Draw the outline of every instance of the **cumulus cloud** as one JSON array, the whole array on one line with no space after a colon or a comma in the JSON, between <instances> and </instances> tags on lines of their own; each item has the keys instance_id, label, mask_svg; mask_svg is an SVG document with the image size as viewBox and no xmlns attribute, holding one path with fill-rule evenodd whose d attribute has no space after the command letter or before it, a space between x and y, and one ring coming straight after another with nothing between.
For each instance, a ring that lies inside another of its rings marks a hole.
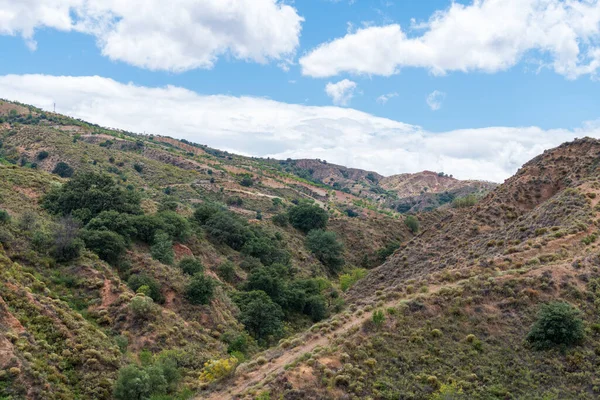
<instances>
[{"instance_id":1,"label":"cumulus cloud","mask_svg":"<svg viewBox=\"0 0 600 400\"><path fill-rule=\"evenodd\" d=\"M326 85L325 91L328 96L332 98L333 103L336 105L346 106L354 96L354 92L357 86L356 83L347 79L345 79L336 83L331 83L331 82Z\"/></svg>"},{"instance_id":2,"label":"cumulus cloud","mask_svg":"<svg viewBox=\"0 0 600 400\"><path fill-rule=\"evenodd\" d=\"M379 96L376 101L380 104L385 105L390 99L398 96L398 93L396 92L391 92L393 93L389 93Z\"/></svg>"},{"instance_id":3,"label":"cumulus cloud","mask_svg":"<svg viewBox=\"0 0 600 400\"><path fill-rule=\"evenodd\" d=\"M433 92L428 95L426 101L431 110L436 111L440 109L442 105L442 103L446 96L446 93L436 90L433 91Z\"/></svg>"},{"instance_id":4,"label":"cumulus cloud","mask_svg":"<svg viewBox=\"0 0 600 400\"><path fill-rule=\"evenodd\" d=\"M557 73L573 79L586 74L596 77L600 64L600 0L474 0L469 6L454 1L448 9L435 12L427 22L412 22L412 27L418 27L420 31L417 36L410 36L397 24L367 27L319 46L300 60L304 75L316 77L331 77L343 72L389 76L395 74L403 67L425 68L435 75L442 75L450 71L479 71L491 73L506 70L514 66L526 56L537 58L543 65L551 68Z\"/></svg>"},{"instance_id":5,"label":"cumulus cloud","mask_svg":"<svg viewBox=\"0 0 600 400\"><path fill-rule=\"evenodd\" d=\"M261 63L276 61L284 70L294 57L297 48L303 19L294 8L277 0L238 0L234 1L212 0L126 0L0 0L0 35L21 35L31 49L35 49L35 30L44 28L81 32L95 36L102 53L109 58L152 70L182 71L199 68L211 68L220 56L229 55L235 58Z\"/></svg>"},{"instance_id":6,"label":"cumulus cloud","mask_svg":"<svg viewBox=\"0 0 600 400\"><path fill-rule=\"evenodd\" d=\"M443 171L459 178L471 178L500 181L510 176L525 162L547 149L574 138L586 136L600 137L600 123L592 121L575 130L556 129L544 130L537 127L492 127L480 129L467 129L436 133L428 132L420 127L376 116L349 108L308 106L283 103L262 98L217 95L205 96L180 87L170 86L154 88L120 83L111 79L94 76L82 77L31 75L0 75L0 91L3 97L31 104L50 110L55 101L59 112L106 126L141 132L173 136L229 151L250 155L279 158L321 158L333 163L377 171L385 175L425 170Z\"/></svg>"}]
</instances>

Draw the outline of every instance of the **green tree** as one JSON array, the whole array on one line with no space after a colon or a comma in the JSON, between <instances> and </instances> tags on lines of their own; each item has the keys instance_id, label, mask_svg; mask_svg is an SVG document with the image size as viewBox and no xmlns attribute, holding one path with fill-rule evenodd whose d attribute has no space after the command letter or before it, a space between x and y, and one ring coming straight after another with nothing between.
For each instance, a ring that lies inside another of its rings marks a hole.
<instances>
[{"instance_id":1,"label":"green tree","mask_svg":"<svg viewBox=\"0 0 600 400\"><path fill-rule=\"evenodd\" d=\"M252 234L246 222L228 212L221 211L211 216L206 222L204 228L207 232L210 238L215 242L225 244L235 250L241 250L245 243L250 238Z\"/></svg>"},{"instance_id":2,"label":"green tree","mask_svg":"<svg viewBox=\"0 0 600 400\"><path fill-rule=\"evenodd\" d=\"M188 220L180 215L173 211L162 211L156 215L163 221L163 230L169 234L174 241L183 242L188 239L191 233L190 226Z\"/></svg>"},{"instance_id":3,"label":"green tree","mask_svg":"<svg viewBox=\"0 0 600 400\"><path fill-rule=\"evenodd\" d=\"M306 303L304 307L304 313L311 317L313 322L317 322L327 317L327 305L325 300L322 295L312 295L306 299Z\"/></svg>"},{"instance_id":4,"label":"green tree","mask_svg":"<svg viewBox=\"0 0 600 400\"><path fill-rule=\"evenodd\" d=\"M150 377L146 371L135 365L129 365L120 369L118 377L115 385L114 394L115 399L120 400L145 400L149 398L152 392Z\"/></svg>"},{"instance_id":5,"label":"green tree","mask_svg":"<svg viewBox=\"0 0 600 400\"><path fill-rule=\"evenodd\" d=\"M214 290L216 286L216 283L213 279L202 274L195 274L191 281L187 286L186 291L186 297L190 303L195 304L208 304L212 299L214 295Z\"/></svg>"},{"instance_id":6,"label":"green tree","mask_svg":"<svg viewBox=\"0 0 600 400\"><path fill-rule=\"evenodd\" d=\"M194 257L187 257L182 259L179 263L179 268L186 274L192 276L197 273L201 273L204 271L204 267L200 261Z\"/></svg>"},{"instance_id":7,"label":"green tree","mask_svg":"<svg viewBox=\"0 0 600 400\"><path fill-rule=\"evenodd\" d=\"M114 232L106 230L101 231L95 230L83 230L80 236L84 242L86 247L97 254L101 259L111 264L116 264L120 259L126 250L126 243L122 236Z\"/></svg>"},{"instance_id":8,"label":"green tree","mask_svg":"<svg viewBox=\"0 0 600 400\"><path fill-rule=\"evenodd\" d=\"M164 231L164 221L156 215L136 215L130 217L129 220L131 225L135 231L135 237L143 242L150 244L153 243L155 236L158 231Z\"/></svg>"},{"instance_id":9,"label":"green tree","mask_svg":"<svg viewBox=\"0 0 600 400\"><path fill-rule=\"evenodd\" d=\"M307 247L332 273L336 273L344 265L343 252L343 244L337 240L337 236L334 232L330 232L321 230L313 230L307 235L306 242Z\"/></svg>"},{"instance_id":10,"label":"green tree","mask_svg":"<svg viewBox=\"0 0 600 400\"><path fill-rule=\"evenodd\" d=\"M301 203L301 204L291 208L288 212L288 219L292 226L305 233L315 229L325 229L329 218L328 213L323 209L318 206L305 203Z\"/></svg>"},{"instance_id":11,"label":"green tree","mask_svg":"<svg viewBox=\"0 0 600 400\"><path fill-rule=\"evenodd\" d=\"M225 282L232 283L235 279L236 275L235 270L235 266L232 262L228 260L219 265L217 269L217 272L220 278L224 280Z\"/></svg>"},{"instance_id":12,"label":"green tree","mask_svg":"<svg viewBox=\"0 0 600 400\"><path fill-rule=\"evenodd\" d=\"M270 297L263 291L252 291L250 292L242 292L237 294L234 299L241 311L239 319L244 325L247 331L256 339L260 341L265 342L270 335L278 335L284 327L282 322L284 315L280 306L272 301Z\"/></svg>"},{"instance_id":13,"label":"green tree","mask_svg":"<svg viewBox=\"0 0 600 400\"><path fill-rule=\"evenodd\" d=\"M66 163L64 162L59 162L55 167L52 172L53 173L58 175L61 177L65 178L69 178L74 175L73 174L74 172L73 168Z\"/></svg>"},{"instance_id":14,"label":"green tree","mask_svg":"<svg viewBox=\"0 0 600 400\"><path fill-rule=\"evenodd\" d=\"M202 225L206 224L209 218L225 209L223 207L215 203L205 202L197 207L194 213L193 217L195 221Z\"/></svg>"},{"instance_id":15,"label":"green tree","mask_svg":"<svg viewBox=\"0 0 600 400\"><path fill-rule=\"evenodd\" d=\"M412 233L415 234L419 231L420 226L419 222L414 216L410 215L405 218L405 224Z\"/></svg>"},{"instance_id":16,"label":"green tree","mask_svg":"<svg viewBox=\"0 0 600 400\"><path fill-rule=\"evenodd\" d=\"M131 220L132 216L130 215L121 213L117 211L103 211L89 221L85 228L88 230L94 230L98 231L105 230L116 232L124 238L128 242L137 235L137 231Z\"/></svg>"},{"instance_id":17,"label":"green tree","mask_svg":"<svg viewBox=\"0 0 600 400\"><path fill-rule=\"evenodd\" d=\"M51 255L59 262L66 262L78 259L85 246L83 241L79 238L78 239L79 227L78 222L69 217L67 217L60 220L55 229L53 244L51 251Z\"/></svg>"},{"instance_id":18,"label":"green tree","mask_svg":"<svg viewBox=\"0 0 600 400\"><path fill-rule=\"evenodd\" d=\"M60 215L77 215L80 220L85 223L104 211L117 211L121 213L136 214L141 213L139 194L123 189L116 184L110 176L93 173L79 173L61 187L53 189L44 197L43 206L52 213Z\"/></svg>"},{"instance_id":19,"label":"green tree","mask_svg":"<svg viewBox=\"0 0 600 400\"><path fill-rule=\"evenodd\" d=\"M173 244L170 237L168 233L162 231L158 231L155 235L151 249L151 254L153 258L167 265L172 265L174 261L174 257Z\"/></svg>"},{"instance_id":20,"label":"green tree","mask_svg":"<svg viewBox=\"0 0 600 400\"><path fill-rule=\"evenodd\" d=\"M545 349L557 346L571 346L576 345L582 342L585 334L584 327L584 323L581 317L581 312L566 302L553 302L542 306L539 313L538 318L527 336L527 340L537 349Z\"/></svg>"}]
</instances>

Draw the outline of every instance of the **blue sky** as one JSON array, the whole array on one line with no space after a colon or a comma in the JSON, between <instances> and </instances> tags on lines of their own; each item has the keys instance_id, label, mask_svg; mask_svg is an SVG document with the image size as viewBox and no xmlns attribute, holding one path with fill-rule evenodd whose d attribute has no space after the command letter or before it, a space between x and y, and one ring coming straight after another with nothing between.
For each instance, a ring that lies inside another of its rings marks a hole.
<instances>
[{"instance_id":1,"label":"blue sky","mask_svg":"<svg viewBox=\"0 0 600 400\"><path fill-rule=\"evenodd\" d=\"M127 7L114 0L96 1L91 8L86 0L31 1L21 6L0 0L0 49L0 97L32 102L47 109L55 100L60 111L108 125L141 131L161 128L160 132L243 153L264 156L320 157L389 174L424 169L445 169L463 178L484 178L484 167L493 181L503 179L540 150L577 136L597 134L600 115L600 84L597 74L600 64L600 6L596 0L568 3L558 0L491 0L450 2L445 0L299 0L285 3L274 0L237 0L227 11L215 0L174 0L189 18L171 14L154 0ZM219 108L213 95L221 102L268 99L275 101L231 109L226 118L251 121L249 130L208 120L195 121L194 101ZM147 113L156 114L147 98L155 95L154 104L164 102L165 119L149 125L145 112L116 111L109 116L100 105L112 95L115 102L143 103ZM168 86L193 91L194 100L185 102L191 126L172 118L178 104ZM106 79L103 84L89 79L74 86L74 79L94 76ZM344 140L363 142L361 146L338 146ZM132 98L131 85L148 91ZM438 93L438 106L426 100L432 93ZM389 148L390 154L378 154L379 147ZM286 147L279 136L290 139ZM482 147L470 150L473 141ZM113 92L103 92L114 83ZM469 142L457 147L460 139ZM320 141L314 137L331 136Z\"/></svg>"}]
</instances>

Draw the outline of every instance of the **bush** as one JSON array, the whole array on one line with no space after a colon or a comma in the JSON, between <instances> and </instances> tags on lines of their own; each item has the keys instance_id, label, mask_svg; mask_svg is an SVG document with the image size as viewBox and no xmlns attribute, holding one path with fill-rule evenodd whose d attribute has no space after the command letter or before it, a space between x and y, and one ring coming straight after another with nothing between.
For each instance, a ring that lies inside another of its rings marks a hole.
<instances>
[{"instance_id":1,"label":"bush","mask_svg":"<svg viewBox=\"0 0 600 400\"><path fill-rule=\"evenodd\" d=\"M10 220L10 216L8 212L4 210L0 210L0 225L3 225L9 222Z\"/></svg>"},{"instance_id":2,"label":"bush","mask_svg":"<svg viewBox=\"0 0 600 400\"><path fill-rule=\"evenodd\" d=\"M154 239L156 235L159 231L164 231L164 222L161 218L156 215L138 215L132 216L129 219L131 226L135 231L135 237L143 242L150 244L153 243Z\"/></svg>"},{"instance_id":3,"label":"bush","mask_svg":"<svg viewBox=\"0 0 600 400\"><path fill-rule=\"evenodd\" d=\"M58 175L61 177L65 178L69 178L73 175L74 171L72 167L70 167L67 163L63 162L59 162L55 167L52 172L53 173Z\"/></svg>"},{"instance_id":4,"label":"bush","mask_svg":"<svg viewBox=\"0 0 600 400\"><path fill-rule=\"evenodd\" d=\"M410 215L405 218L405 224L408 228L413 234L416 234L419 230L420 225L418 221L414 216Z\"/></svg>"},{"instance_id":5,"label":"bush","mask_svg":"<svg viewBox=\"0 0 600 400\"><path fill-rule=\"evenodd\" d=\"M231 283L233 282L236 276L235 269L235 265L230 261L226 261L218 266L217 269L217 273L221 279L222 279L226 282Z\"/></svg>"},{"instance_id":6,"label":"bush","mask_svg":"<svg viewBox=\"0 0 600 400\"><path fill-rule=\"evenodd\" d=\"M228 358L228 359L210 360L205 363L203 370L200 376L201 381L209 383L217 381L233 373L238 362L237 358L233 357Z\"/></svg>"},{"instance_id":7,"label":"bush","mask_svg":"<svg viewBox=\"0 0 600 400\"><path fill-rule=\"evenodd\" d=\"M327 317L327 306L325 300L322 295L314 295L307 298L306 303L304 309L304 313L309 316L310 316L313 322L317 322L322 320Z\"/></svg>"},{"instance_id":8,"label":"bush","mask_svg":"<svg viewBox=\"0 0 600 400\"><path fill-rule=\"evenodd\" d=\"M452 202L452 207L455 208L465 208L474 206L478 201L478 197L474 195L468 195L464 197L455 198Z\"/></svg>"},{"instance_id":9,"label":"bush","mask_svg":"<svg viewBox=\"0 0 600 400\"><path fill-rule=\"evenodd\" d=\"M68 217L61 220L58 225L54 234L54 241L51 253L57 262L67 262L79 258L85 246L83 241L78 238L78 233L79 227L76 221Z\"/></svg>"},{"instance_id":10,"label":"bush","mask_svg":"<svg viewBox=\"0 0 600 400\"><path fill-rule=\"evenodd\" d=\"M247 226L246 222L241 220L236 216L228 212L222 211L211 216L206 222L205 229L212 240L218 243L225 244L235 250L241 250L244 245L251 235L251 231Z\"/></svg>"},{"instance_id":11,"label":"bush","mask_svg":"<svg viewBox=\"0 0 600 400\"><path fill-rule=\"evenodd\" d=\"M46 151L41 151L37 154L36 159L40 161L41 161L45 159L49 156L49 153Z\"/></svg>"},{"instance_id":12,"label":"bush","mask_svg":"<svg viewBox=\"0 0 600 400\"><path fill-rule=\"evenodd\" d=\"M137 233L135 226L132 223L132 218L130 215L121 213L117 211L103 211L89 221L85 228L88 230L94 230L99 231L106 230L115 232L122 236L128 243L132 237L136 237Z\"/></svg>"},{"instance_id":13,"label":"bush","mask_svg":"<svg viewBox=\"0 0 600 400\"><path fill-rule=\"evenodd\" d=\"M180 215L173 211L162 211L156 215L162 220L163 224L163 230L169 234L172 239L179 242L183 242L188 239L191 233L190 226L188 220Z\"/></svg>"},{"instance_id":14,"label":"bush","mask_svg":"<svg viewBox=\"0 0 600 400\"><path fill-rule=\"evenodd\" d=\"M97 254L99 258L111 264L116 264L120 259L126 250L126 243L122 236L114 232L105 230L101 231L95 230L82 230L81 237L84 242L86 247Z\"/></svg>"},{"instance_id":15,"label":"bush","mask_svg":"<svg viewBox=\"0 0 600 400\"><path fill-rule=\"evenodd\" d=\"M128 307L135 319L142 320L148 320L152 317L154 310L154 303L151 297L142 294L138 294L131 300Z\"/></svg>"},{"instance_id":16,"label":"bush","mask_svg":"<svg viewBox=\"0 0 600 400\"><path fill-rule=\"evenodd\" d=\"M130 400L135 399L139 400L148 399L152 393L150 379L150 377L146 371L135 365L129 365L120 369L118 377L115 384L114 395L115 399L120 400Z\"/></svg>"},{"instance_id":17,"label":"bush","mask_svg":"<svg viewBox=\"0 0 600 400\"><path fill-rule=\"evenodd\" d=\"M584 337L584 325L580 311L569 304L565 302L553 302L542 306L537 319L531 330L527 336L527 340L537 349L545 349L557 346L570 346L580 344Z\"/></svg>"},{"instance_id":18,"label":"bush","mask_svg":"<svg viewBox=\"0 0 600 400\"><path fill-rule=\"evenodd\" d=\"M201 273L204 271L204 267L201 262L197 259L193 257L186 257L179 262L179 267L182 271L184 273L191 276L195 275L197 273Z\"/></svg>"},{"instance_id":19,"label":"bush","mask_svg":"<svg viewBox=\"0 0 600 400\"><path fill-rule=\"evenodd\" d=\"M142 173L143 169L143 165L138 163L135 163L133 166L135 171L139 173Z\"/></svg>"},{"instance_id":20,"label":"bush","mask_svg":"<svg viewBox=\"0 0 600 400\"><path fill-rule=\"evenodd\" d=\"M297 229L305 233L315 229L325 229L329 218L328 213L323 209L318 206L304 203L294 207L289 210L288 215L289 222Z\"/></svg>"},{"instance_id":21,"label":"bush","mask_svg":"<svg viewBox=\"0 0 600 400\"><path fill-rule=\"evenodd\" d=\"M251 176L247 175L245 175L240 181L240 185L241 185L245 187L249 187L253 186L254 183Z\"/></svg>"},{"instance_id":22,"label":"bush","mask_svg":"<svg viewBox=\"0 0 600 400\"><path fill-rule=\"evenodd\" d=\"M224 210L224 208L218 204L206 202L197 207L194 212L193 217L199 224L203 225L207 222L209 218L218 213Z\"/></svg>"},{"instance_id":23,"label":"bush","mask_svg":"<svg viewBox=\"0 0 600 400\"><path fill-rule=\"evenodd\" d=\"M164 303L164 297L161 292L159 283L151 277L145 274L140 274L136 275L131 275L128 280L127 285L136 293L140 287L145 286L149 287L149 291L148 295L156 302L160 304Z\"/></svg>"},{"instance_id":24,"label":"bush","mask_svg":"<svg viewBox=\"0 0 600 400\"><path fill-rule=\"evenodd\" d=\"M262 230L254 229L249 236L241 250L243 254L254 257L260 260L263 265L271 265L275 263L286 264L290 261L290 254L285 250L280 242L274 238L267 236Z\"/></svg>"},{"instance_id":25,"label":"bush","mask_svg":"<svg viewBox=\"0 0 600 400\"><path fill-rule=\"evenodd\" d=\"M287 226L289 221L288 218L287 214L282 213L274 215L271 219L272 223L276 225L281 227L285 227Z\"/></svg>"},{"instance_id":26,"label":"bush","mask_svg":"<svg viewBox=\"0 0 600 400\"><path fill-rule=\"evenodd\" d=\"M216 282L212 278L205 276L201 274L196 274L188 285L186 289L186 297L190 303L199 305L200 304L208 304L212 299L214 295L214 290L216 286Z\"/></svg>"},{"instance_id":27,"label":"bush","mask_svg":"<svg viewBox=\"0 0 600 400\"><path fill-rule=\"evenodd\" d=\"M174 261L174 257L173 244L168 233L160 231L158 231L155 235L151 249L151 254L153 258L159 261L164 264L168 265L172 265Z\"/></svg>"},{"instance_id":28,"label":"bush","mask_svg":"<svg viewBox=\"0 0 600 400\"><path fill-rule=\"evenodd\" d=\"M344 260L342 256L343 252L343 246L337 239L337 235L333 232L329 232L321 230L313 230L307 235L306 242L307 248L333 273L337 272L344 264Z\"/></svg>"},{"instance_id":29,"label":"bush","mask_svg":"<svg viewBox=\"0 0 600 400\"><path fill-rule=\"evenodd\" d=\"M360 268L356 268L349 272L351 273L341 275L339 279L340 283L340 288L344 293L351 287L359 280L366 276L368 270Z\"/></svg>"}]
</instances>

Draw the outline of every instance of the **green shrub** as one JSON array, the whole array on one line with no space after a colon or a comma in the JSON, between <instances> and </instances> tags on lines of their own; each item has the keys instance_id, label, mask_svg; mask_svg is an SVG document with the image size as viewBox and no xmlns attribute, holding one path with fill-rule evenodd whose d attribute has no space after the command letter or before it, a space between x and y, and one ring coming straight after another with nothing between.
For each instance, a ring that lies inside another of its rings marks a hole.
<instances>
[{"instance_id":1,"label":"green shrub","mask_svg":"<svg viewBox=\"0 0 600 400\"><path fill-rule=\"evenodd\" d=\"M325 229L329 218L327 211L318 206L305 203L302 203L291 208L288 212L288 217L289 221L293 227L305 233L315 229Z\"/></svg>"},{"instance_id":2,"label":"green shrub","mask_svg":"<svg viewBox=\"0 0 600 400\"><path fill-rule=\"evenodd\" d=\"M60 220L55 229L53 244L51 251L51 255L59 262L67 262L79 258L85 246L83 241L78 236L79 230L79 226L77 222L71 218L67 217Z\"/></svg>"},{"instance_id":3,"label":"green shrub","mask_svg":"<svg viewBox=\"0 0 600 400\"><path fill-rule=\"evenodd\" d=\"M367 269L358 268L352 269L350 273L341 275L339 279L340 283L340 288L344 293L351 287L359 280L363 278L367 273Z\"/></svg>"},{"instance_id":4,"label":"green shrub","mask_svg":"<svg viewBox=\"0 0 600 400\"><path fill-rule=\"evenodd\" d=\"M418 221L414 216L410 215L405 218L405 224L408 228L413 234L416 234L419 230L420 225Z\"/></svg>"},{"instance_id":5,"label":"green shrub","mask_svg":"<svg viewBox=\"0 0 600 400\"><path fill-rule=\"evenodd\" d=\"M126 250L126 243L122 236L114 232L105 230L101 231L95 230L83 230L80 235L85 244L86 247L98 255L99 258L111 264L116 264L120 259Z\"/></svg>"},{"instance_id":6,"label":"green shrub","mask_svg":"<svg viewBox=\"0 0 600 400\"><path fill-rule=\"evenodd\" d=\"M10 220L10 216L8 212L0 209L0 225L2 225L8 223Z\"/></svg>"},{"instance_id":7,"label":"green shrub","mask_svg":"<svg viewBox=\"0 0 600 400\"><path fill-rule=\"evenodd\" d=\"M174 261L174 257L173 244L171 240L170 236L167 232L158 231L155 235L151 249L151 254L153 258L159 261L164 264L168 265L172 265Z\"/></svg>"},{"instance_id":8,"label":"green shrub","mask_svg":"<svg viewBox=\"0 0 600 400\"><path fill-rule=\"evenodd\" d=\"M238 217L228 212L222 211L210 216L205 224L204 228L212 240L220 244L225 244L235 250L241 250L245 243L251 236L251 232L247 225L246 221L243 221Z\"/></svg>"},{"instance_id":9,"label":"green shrub","mask_svg":"<svg viewBox=\"0 0 600 400\"><path fill-rule=\"evenodd\" d=\"M149 296L156 302L160 304L164 303L164 297L161 292L159 283L151 277L147 275L142 273L143 274L131 275L129 278L127 283L130 288L135 292L142 286L147 286L149 289Z\"/></svg>"},{"instance_id":10,"label":"green shrub","mask_svg":"<svg viewBox=\"0 0 600 400\"><path fill-rule=\"evenodd\" d=\"M135 319L142 320L149 320L153 316L154 310L154 303L151 297L142 294L138 294L131 300L128 307ZM143 286L140 288L148 288L147 286Z\"/></svg>"},{"instance_id":11,"label":"green shrub","mask_svg":"<svg viewBox=\"0 0 600 400\"><path fill-rule=\"evenodd\" d=\"M85 228L88 230L94 230L98 231L105 230L116 232L124 238L128 242L138 234L135 227L132 223L132 216L130 215L121 213L117 211L103 211L89 221Z\"/></svg>"},{"instance_id":12,"label":"green shrub","mask_svg":"<svg viewBox=\"0 0 600 400\"><path fill-rule=\"evenodd\" d=\"M455 208L465 208L474 206L478 201L480 199L475 195L467 195L467 196L456 198L452 201L452 207Z\"/></svg>"},{"instance_id":13,"label":"green shrub","mask_svg":"<svg viewBox=\"0 0 600 400\"><path fill-rule=\"evenodd\" d=\"M284 264L288 264L290 259L290 254L283 248L284 246L275 238L269 236L261 230L255 228L247 234L247 239L241 250L242 253L259 259L261 263L268 266L277 263Z\"/></svg>"},{"instance_id":14,"label":"green shrub","mask_svg":"<svg viewBox=\"0 0 600 400\"><path fill-rule=\"evenodd\" d=\"M240 185L244 186L245 187L249 187L253 186L254 183L252 177L249 175L245 175L240 181Z\"/></svg>"},{"instance_id":15,"label":"green shrub","mask_svg":"<svg viewBox=\"0 0 600 400\"><path fill-rule=\"evenodd\" d=\"M133 166L135 171L139 173L142 173L144 166L142 164L136 163Z\"/></svg>"},{"instance_id":16,"label":"green shrub","mask_svg":"<svg viewBox=\"0 0 600 400\"><path fill-rule=\"evenodd\" d=\"M289 221L288 218L287 214L283 213L282 213L274 215L271 219L272 223L276 225L281 227L285 227L287 226Z\"/></svg>"},{"instance_id":17,"label":"green shrub","mask_svg":"<svg viewBox=\"0 0 600 400\"><path fill-rule=\"evenodd\" d=\"M343 253L343 244L337 240L337 236L334 232L330 232L321 230L311 230L307 236L306 241L306 246L332 273L336 273L344 264Z\"/></svg>"},{"instance_id":18,"label":"green shrub","mask_svg":"<svg viewBox=\"0 0 600 400\"><path fill-rule=\"evenodd\" d=\"M216 286L216 282L211 278L201 274L196 274L186 288L186 297L190 303L195 304L208 304L212 299L214 295L214 290Z\"/></svg>"},{"instance_id":19,"label":"green shrub","mask_svg":"<svg viewBox=\"0 0 600 400\"><path fill-rule=\"evenodd\" d=\"M226 282L231 283L235 280L236 275L235 270L235 265L230 261L225 261L224 263L220 264L217 268L217 272L218 276Z\"/></svg>"},{"instance_id":20,"label":"green shrub","mask_svg":"<svg viewBox=\"0 0 600 400\"><path fill-rule=\"evenodd\" d=\"M161 218L156 215L137 215L129 217L129 221L131 226L135 231L135 237L139 240L148 244L152 244L156 235L160 231L164 231L164 222Z\"/></svg>"},{"instance_id":21,"label":"green shrub","mask_svg":"<svg viewBox=\"0 0 600 400\"><path fill-rule=\"evenodd\" d=\"M45 159L49 156L49 153L46 151L41 151L37 154L36 159L40 161L41 161Z\"/></svg>"},{"instance_id":22,"label":"green shrub","mask_svg":"<svg viewBox=\"0 0 600 400\"><path fill-rule=\"evenodd\" d=\"M146 371L135 365L129 365L120 369L114 390L114 396L116 400L144 400L149 398L152 393L150 379L150 377Z\"/></svg>"},{"instance_id":23,"label":"green shrub","mask_svg":"<svg viewBox=\"0 0 600 400\"><path fill-rule=\"evenodd\" d=\"M379 327L382 326L385 321L385 315L383 311L381 310L377 310L373 312L372 317L372 322L373 322L375 326Z\"/></svg>"},{"instance_id":24,"label":"green shrub","mask_svg":"<svg viewBox=\"0 0 600 400\"><path fill-rule=\"evenodd\" d=\"M206 224L209 218L225 209L221 206L214 203L207 202L198 206L194 212L193 219L202 225Z\"/></svg>"},{"instance_id":25,"label":"green shrub","mask_svg":"<svg viewBox=\"0 0 600 400\"><path fill-rule=\"evenodd\" d=\"M309 316L310 316L313 322L317 322L322 320L327 317L327 305L325 300L322 295L312 295L306 299L306 303L304 309L304 313Z\"/></svg>"},{"instance_id":26,"label":"green shrub","mask_svg":"<svg viewBox=\"0 0 600 400\"><path fill-rule=\"evenodd\" d=\"M163 230L169 234L172 239L179 242L183 242L188 239L191 233L190 226L188 220L180 215L173 211L162 211L156 215L162 220L163 224Z\"/></svg>"},{"instance_id":27,"label":"green shrub","mask_svg":"<svg viewBox=\"0 0 600 400\"><path fill-rule=\"evenodd\" d=\"M197 273L201 273L204 271L204 267L200 261L194 257L187 257L182 259L179 263L179 268L186 274L192 276Z\"/></svg>"},{"instance_id":28,"label":"green shrub","mask_svg":"<svg viewBox=\"0 0 600 400\"><path fill-rule=\"evenodd\" d=\"M53 173L58 175L61 177L65 178L69 178L73 175L74 171L72 167L70 167L67 163L63 162L59 162L55 167L52 172Z\"/></svg>"},{"instance_id":29,"label":"green shrub","mask_svg":"<svg viewBox=\"0 0 600 400\"><path fill-rule=\"evenodd\" d=\"M545 349L557 346L570 346L580 344L584 337L584 325L580 311L569 304L565 302L553 302L542 306L537 319L531 330L527 336L527 340L537 349Z\"/></svg>"}]
</instances>

